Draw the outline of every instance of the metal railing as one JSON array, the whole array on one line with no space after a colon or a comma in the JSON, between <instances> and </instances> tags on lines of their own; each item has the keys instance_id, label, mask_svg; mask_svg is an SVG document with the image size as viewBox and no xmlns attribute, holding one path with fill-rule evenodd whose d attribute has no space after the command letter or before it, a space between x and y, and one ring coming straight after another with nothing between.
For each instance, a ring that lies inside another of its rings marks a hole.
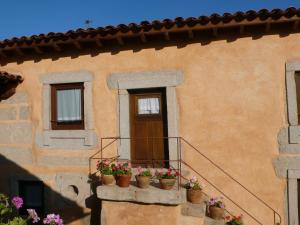
<instances>
[{"instance_id":1,"label":"metal railing","mask_svg":"<svg viewBox=\"0 0 300 225\"><path fill-rule=\"evenodd\" d=\"M164 162L163 165L170 164L172 168L177 170L182 175L182 165L186 166L191 171L199 176L204 180L212 187L221 194L234 205L241 210L258 224L263 225L263 223L256 218L252 213L248 212L245 208L241 206L234 200L221 190L213 183L209 180L202 174L201 174L190 165L186 161L182 159L182 147L183 143L190 147L194 152L201 156L235 183L254 198L261 203L268 209L272 211L274 225L281 224L282 220L280 214L269 205L263 200L251 191L240 182L231 175L220 166L213 161L189 142L185 139L181 137L149 137L133 138L109 137L101 138L100 146L100 150L93 154L89 159L89 171L92 176L92 167L91 169L92 160L99 160L108 159L118 161L132 161L129 159L121 159L120 157L119 148L121 147L120 143L117 147L116 155L113 157L104 158L104 151L109 147L118 141L126 140L131 142L142 139L154 140L163 139L166 145L171 141L175 141L176 145L176 153L177 159L166 160L156 159L149 160L147 159L135 160L137 164L143 163L147 165L152 165L152 167L155 167L155 163L160 162ZM181 179L178 179L178 190L182 187ZM109 143L104 145L104 141L106 141L109 140ZM185 176L181 176L181 178L186 180ZM233 215L228 211L226 210L228 214ZM100 158L96 156L100 154ZM175 164L177 168L174 167ZM208 196L205 192L204 194ZM174 148L174 146L171 147Z\"/></svg>"},{"instance_id":2,"label":"metal railing","mask_svg":"<svg viewBox=\"0 0 300 225\"><path fill-rule=\"evenodd\" d=\"M279 213L269 205L263 200L251 191L236 179L232 176L226 171L200 151L198 149L185 139L181 137L180 139L189 146L197 153L207 160L209 162L216 168L228 177L237 184L243 189L247 192L253 197L261 203L270 210L272 211L273 215L273 219L274 225L281 224L282 220L282 219ZM247 212L246 210L242 208L236 203L232 200L231 199L232 202L245 212ZM226 196L223 192L216 187L214 188L216 189L225 196ZM196 173L203 178L203 177L201 174L194 170L195 174ZM247 213L250 217L254 219L252 215L250 215ZM182 161L183 164L184 162L187 166L186 162ZM192 167L189 168L193 169ZM208 179L207 182L209 182ZM227 197L228 199L230 198L228 197Z\"/></svg>"}]
</instances>

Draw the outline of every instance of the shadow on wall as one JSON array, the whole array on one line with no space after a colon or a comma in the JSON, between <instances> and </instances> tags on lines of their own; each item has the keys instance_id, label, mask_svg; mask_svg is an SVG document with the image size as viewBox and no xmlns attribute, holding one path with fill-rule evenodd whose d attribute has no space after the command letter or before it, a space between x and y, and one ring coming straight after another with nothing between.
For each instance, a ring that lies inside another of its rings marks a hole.
<instances>
[{"instance_id":1,"label":"shadow on wall","mask_svg":"<svg viewBox=\"0 0 300 225\"><path fill-rule=\"evenodd\" d=\"M96 194L92 194L83 200L86 206L82 206L75 200L71 200L79 194L80 189L72 185L68 186L68 191L67 196L70 196L70 198L63 195L49 186L45 181L49 181L51 183L53 179L57 179L57 176L52 174L48 175L44 174L39 177L30 173L19 165L0 154L0 193L3 193L11 197L15 195L21 195L25 193L29 190L33 191L29 196L37 196L38 191L34 188L24 189L24 184L33 183L37 184L38 183L43 184L43 205L42 214L55 213L59 213L62 217L66 225L71 223L78 224L83 224L100 225L101 201L96 196ZM37 199L33 197L33 202ZM92 188L93 191L96 188Z\"/></svg>"}]
</instances>

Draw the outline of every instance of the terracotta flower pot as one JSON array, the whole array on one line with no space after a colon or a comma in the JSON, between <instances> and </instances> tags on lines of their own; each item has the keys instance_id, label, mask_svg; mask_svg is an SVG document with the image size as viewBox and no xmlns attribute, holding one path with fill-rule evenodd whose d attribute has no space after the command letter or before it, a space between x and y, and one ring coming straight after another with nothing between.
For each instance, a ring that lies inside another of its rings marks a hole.
<instances>
[{"instance_id":1,"label":"terracotta flower pot","mask_svg":"<svg viewBox=\"0 0 300 225\"><path fill-rule=\"evenodd\" d=\"M116 183L115 178L113 175L106 175L102 174L101 177L101 181L103 185L114 185Z\"/></svg>"},{"instance_id":2,"label":"terracotta flower pot","mask_svg":"<svg viewBox=\"0 0 300 225\"><path fill-rule=\"evenodd\" d=\"M125 174L123 175L117 175L116 178L116 182L118 186L123 187L129 187L131 178L131 174L129 175L130 174Z\"/></svg>"},{"instance_id":3,"label":"terracotta flower pot","mask_svg":"<svg viewBox=\"0 0 300 225\"><path fill-rule=\"evenodd\" d=\"M224 215L224 209L222 208L217 207L213 206L209 206L209 214L212 219L220 220L223 219Z\"/></svg>"},{"instance_id":4,"label":"terracotta flower pot","mask_svg":"<svg viewBox=\"0 0 300 225\"><path fill-rule=\"evenodd\" d=\"M192 203L197 204L201 203L203 195L203 194L202 190L198 189L200 190L187 189L187 200Z\"/></svg>"},{"instance_id":5,"label":"terracotta flower pot","mask_svg":"<svg viewBox=\"0 0 300 225\"><path fill-rule=\"evenodd\" d=\"M150 183L150 176L136 176L137 186L140 188L148 188Z\"/></svg>"},{"instance_id":6,"label":"terracotta flower pot","mask_svg":"<svg viewBox=\"0 0 300 225\"><path fill-rule=\"evenodd\" d=\"M159 179L160 184L160 188L165 190L169 190L172 189L176 181L176 179Z\"/></svg>"}]
</instances>

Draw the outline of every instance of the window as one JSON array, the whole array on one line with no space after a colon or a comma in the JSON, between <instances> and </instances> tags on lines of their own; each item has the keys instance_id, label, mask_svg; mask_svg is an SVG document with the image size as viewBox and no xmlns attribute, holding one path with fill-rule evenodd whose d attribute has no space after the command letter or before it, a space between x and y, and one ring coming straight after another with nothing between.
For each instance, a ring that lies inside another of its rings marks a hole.
<instances>
[{"instance_id":1,"label":"window","mask_svg":"<svg viewBox=\"0 0 300 225\"><path fill-rule=\"evenodd\" d=\"M158 97L153 97L149 98L139 98L138 101L138 113L139 115L152 114L159 114L160 112L160 98Z\"/></svg>"},{"instance_id":2,"label":"window","mask_svg":"<svg viewBox=\"0 0 300 225\"><path fill-rule=\"evenodd\" d=\"M23 215L27 215L27 213L26 209L31 208L31 209L35 209L39 215L43 214L44 210L44 187L43 182L39 181L19 181L19 193L20 197L22 197L24 201L24 205L23 206L20 210L20 214Z\"/></svg>"},{"instance_id":3,"label":"window","mask_svg":"<svg viewBox=\"0 0 300 225\"><path fill-rule=\"evenodd\" d=\"M84 91L83 93L84 88L83 83L70 83L66 84L51 84L51 125L53 130L84 130L84 106L83 102L84 96Z\"/></svg>"}]
</instances>

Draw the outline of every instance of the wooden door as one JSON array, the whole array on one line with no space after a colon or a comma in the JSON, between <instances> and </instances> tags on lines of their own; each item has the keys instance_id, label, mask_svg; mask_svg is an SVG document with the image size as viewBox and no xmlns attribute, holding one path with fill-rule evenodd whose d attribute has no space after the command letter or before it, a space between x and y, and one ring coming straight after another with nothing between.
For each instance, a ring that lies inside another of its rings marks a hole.
<instances>
[{"instance_id":1,"label":"wooden door","mask_svg":"<svg viewBox=\"0 0 300 225\"><path fill-rule=\"evenodd\" d=\"M168 160L168 139L166 139L167 135L167 128L166 105L165 89L145 89L143 90L138 90L130 91L130 120L131 128L130 126L131 136L131 159L133 164L138 165L147 166L160 167L164 164L162 160Z\"/></svg>"}]
</instances>

